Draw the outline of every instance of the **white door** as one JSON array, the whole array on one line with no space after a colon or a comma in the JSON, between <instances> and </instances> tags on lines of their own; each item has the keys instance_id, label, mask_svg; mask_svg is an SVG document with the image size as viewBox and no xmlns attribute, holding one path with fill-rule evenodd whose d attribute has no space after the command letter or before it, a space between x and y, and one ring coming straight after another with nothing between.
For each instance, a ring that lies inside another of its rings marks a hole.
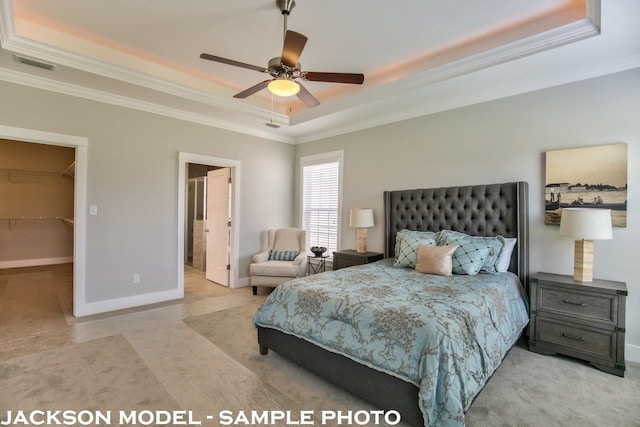
<instances>
[{"instance_id":1,"label":"white door","mask_svg":"<svg viewBox=\"0 0 640 427\"><path fill-rule=\"evenodd\" d=\"M207 209L206 230L207 234L206 251L206 278L223 286L229 286L230 240L230 168L223 168L207 172Z\"/></svg>"}]
</instances>

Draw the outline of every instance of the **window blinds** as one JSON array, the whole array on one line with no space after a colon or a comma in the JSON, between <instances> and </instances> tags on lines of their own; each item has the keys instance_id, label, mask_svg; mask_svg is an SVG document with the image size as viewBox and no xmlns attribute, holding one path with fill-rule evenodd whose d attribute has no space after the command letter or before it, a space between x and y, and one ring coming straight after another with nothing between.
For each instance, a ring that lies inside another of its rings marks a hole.
<instances>
[{"instance_id":1,"label":"window blinds","mask_svg":"<svg viewBox=\"0 0 640 427\"><path fill-rule=\"evenodd\" d=\"M303 200L302 204L303 214L303 228L307 231L310 246L322 246L327 247L327 253L331 254L338 249L339 206L340 194L340 163L337 159L320 163L303 165Z\"/></svg>"}]
</instances>

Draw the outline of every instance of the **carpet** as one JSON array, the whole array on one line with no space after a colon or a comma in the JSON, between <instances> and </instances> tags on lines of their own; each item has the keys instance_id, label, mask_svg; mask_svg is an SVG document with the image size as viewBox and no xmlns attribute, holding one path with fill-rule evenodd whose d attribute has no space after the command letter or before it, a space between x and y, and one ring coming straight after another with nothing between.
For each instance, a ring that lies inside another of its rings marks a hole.
<instances>
[{"instance_id":1,"label":"carpet","mask_svg":"<svg viewBox=\"0 0 640 427\"><path fill-rule=\"evenodd\" d=\"M280 392L292 406L285 409L311 411L318 415L322 411L346 411L358 409L375 410L374 406L327 382L310 372L294 364L271 350L266 357L259 354L256 332L252 323L253 315L262 301L259 297L254 303L195 317L185 318L184 322L230 356L252 371L262 382Z\"/></svg>"},{"instance_id":2,"label":"carpet","mask_svg":"<svg viewBox=\"0 0 640 427\"><path fill-rule=\"evenodd\" d=\"M617 377L600 371L583 362L560 356L545 356L529 352L523 343L519 343L510 350L502 364L473 403L466 415L466 425L471 427L518 426L599 426L640 426L640 365L633 363L628 364L625 378ZM367 410L374 409L371 405L330 384L272 352L265 356L259 354L255 330L252 324L252 318L262 299L257 299L255 303L185 319L187 324L223 351L244 365L266 383L282 393L304 410Z\"/></svg>"},{"instance_id":3,"label":"carpet","mask_svg":"<svg viewBox=\"0 0 640 427\"><path fill-rule=\"evenodd\" d=\"M53 411L60 410L113 412L134 410L167 411L180 409L156 377L122 335L116 335L55 349L27 355L0 362L0 420L7 415L7 411Z\"/></svg>"}]
</instances>

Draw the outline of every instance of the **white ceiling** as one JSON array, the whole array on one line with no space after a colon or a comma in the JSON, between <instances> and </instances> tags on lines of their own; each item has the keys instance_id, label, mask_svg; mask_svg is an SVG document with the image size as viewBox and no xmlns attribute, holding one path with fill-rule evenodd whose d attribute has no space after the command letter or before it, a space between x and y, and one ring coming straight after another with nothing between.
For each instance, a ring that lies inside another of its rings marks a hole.
<instances>
[{"instance_id":1,"label":"white ceiling","mask_svg":"<svg viewBox=\"0 0 640 427\"><path fill-rule=\"evenodd\" d=\"M209 0L0 0L0 79L125 106L290 143L300 143L399 120L640 66L640 1L634 0L321 0L298 0L288 20L288 28L309 37L300 60L303 71L365 73L363 86L312 82L301 82L322 104L310 110L295 98L271 97L267 89L245 99L234 99L233 95L268 78L259 72L199 59L203 52L263 67L282 50L284 20L274 0L213 1ZM47 71L15 61L14 53L55 65L55 71ZM279 129L265 126L270 121L280 125Z\"/></svg>"}]
</instances>

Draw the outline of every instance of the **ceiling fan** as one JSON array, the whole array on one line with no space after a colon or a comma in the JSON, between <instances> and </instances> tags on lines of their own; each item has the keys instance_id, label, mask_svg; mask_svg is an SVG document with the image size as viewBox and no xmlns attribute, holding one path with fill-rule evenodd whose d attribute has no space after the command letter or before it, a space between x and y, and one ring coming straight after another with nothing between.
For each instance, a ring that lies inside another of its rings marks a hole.
<instances>
[{"instance_id":1,"label":"ceiling fan","mask_svg":"<svg viewBox=\"0 0 640 427\"><path fill-rule=\"evenodd\" d=\"M276 4L284 17L284 42L281 56L273 58L269 61L266 68L245 63L205 53L200 54L200 58L269 74L272 78L259 83L235 95L234 98L245 98L265 88L277 96L291 96L295 95L309 108L317 106L321 103L303 86L295 80L356 84L362 84L364 80L364 74L347 73L303 71L298 60L307 41L307 37L299 33L287 29L287 18L295 4L295 0L276 0Z\"/></svg>"}]
</instances>

